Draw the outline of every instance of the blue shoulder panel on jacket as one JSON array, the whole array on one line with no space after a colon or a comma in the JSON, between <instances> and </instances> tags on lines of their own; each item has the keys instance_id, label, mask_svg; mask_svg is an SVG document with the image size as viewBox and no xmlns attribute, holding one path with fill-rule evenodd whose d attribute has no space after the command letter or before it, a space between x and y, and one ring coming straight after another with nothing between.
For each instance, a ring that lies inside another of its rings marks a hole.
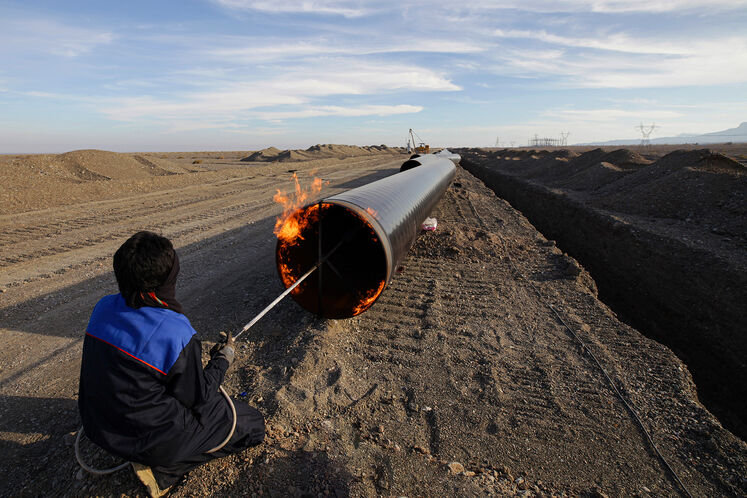
<instances>
[{"instance_id":1,"label":"blue shoulder panel on jacket","mask_svg":"<svg viewBox=\"0 0 747 498\"><path fill-rule=\"evenodd\" d=\"M195 332L186 316L167 309L148 307L135 309L128 306L121 294L105 296L95 306L86 331L90 335L104 341L154 368L162 373L167 374Z\"/></svg>"}]
</instances>

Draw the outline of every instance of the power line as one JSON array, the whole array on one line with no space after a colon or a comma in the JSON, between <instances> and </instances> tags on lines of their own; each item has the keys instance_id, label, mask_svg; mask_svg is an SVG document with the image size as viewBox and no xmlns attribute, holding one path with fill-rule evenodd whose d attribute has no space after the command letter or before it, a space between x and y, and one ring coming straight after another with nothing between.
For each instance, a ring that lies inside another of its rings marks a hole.
<instances>
[{"instance_id":1,"label":"power line","mask_svg":"<svg viewBox=\"0 0 747 498\"><path fill-rule=\"evenodd\" d=\"M533 147L550 147L567 146L567 138L570 134L570 132L564 132L560 131L561 138L540 137L536 133L533 138L530 138L528 142L528 146Z\"/></svg>"}]
</instances>

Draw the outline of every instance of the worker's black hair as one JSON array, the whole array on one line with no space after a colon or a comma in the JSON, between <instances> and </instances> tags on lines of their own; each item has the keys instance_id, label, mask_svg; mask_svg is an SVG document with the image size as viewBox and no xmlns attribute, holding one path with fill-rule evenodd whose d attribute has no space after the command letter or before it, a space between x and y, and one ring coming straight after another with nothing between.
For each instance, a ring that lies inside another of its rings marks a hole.
<instances>
[{"instance_id":1,"label":"worker's black hair","mask_svg":"<svg viewBox=\"0 0 747 498\"><path fill-rule=\"evenodd\" d=\"M113 263L116 278L121 294L128 295L138 292L147 292L155 290L166 280L174 263L175 253L173 246L169 239L148 231L141 231L129 238L114 254Z\"/></svg>"}]
</instances>

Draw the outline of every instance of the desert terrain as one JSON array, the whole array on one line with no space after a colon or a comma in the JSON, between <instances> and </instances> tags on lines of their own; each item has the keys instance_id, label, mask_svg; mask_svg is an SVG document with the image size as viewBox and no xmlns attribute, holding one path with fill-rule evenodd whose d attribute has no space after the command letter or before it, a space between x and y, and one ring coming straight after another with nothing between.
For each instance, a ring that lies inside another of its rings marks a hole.
<instances>
[{"instance_id":1,"label":"desert terrain","mask_svg":"<svg viewBox=\"0 0 747 498\"><path fill-rule=\"evenodd\" d=\"M636 319L628 309L620 317L600 297L627 304L606 282L617 277L601 272L601 286L558 237L517 210L525 197L557 210L556 223L571 227L575 222L560 219L568 202L553 204L552 192L581 206L577 212L617 216L619 234L635 229L642 248L658 240L668 255L685 236L697 277L691 294L702 301L730 268L737 272L709 338L733 350L721 358L739 377L740 336L739 279L745 280L744 201L730 195L745 195L742 152L724 151L736 160L695 150L666 158L664 153L604 150L587 157L592 171L577 165L577 180L551 179L561 163L568 164L589 151L534 151L462 150L464 164L432 215L438 219L438 230L421 234L387 289L369 311L347 320L321 320L286 299L243 337L224 385L236 398L258 407L268 418L268 434L264 445L195 469L170 494L178 496L684 496L742 496L747 494L747 445L739 437L740 411L711 390L715 408L704 406L689 366L692 339L668 344L648 309ZM324 183L319 199L396 173L407 156L400 149L325 145L301 151L277 151L124 154L91 150L56 155L0 156L0 330L4 346L0 352L0 496L144 496L144 489L128 469L102 478L84 473L76 463L71 442L80 423L76 405L82 336L94 303L117 290L110 259L119 245L136 230L154 230L172 239L182 262L177 294L207 351L222 331L239 329L284 289L275 272L273 226L282 209L271 200L277 190L291 190L293 172L304 184L319 176ZM675 200L694 195L705 187L729 193L699 211L656 218L655 213L682 208ZM642 294L675 321L686 315L658 297L681 285L675 279L658 288L641 279ZM693 188L658 204L670 168L683 173L678 181ZM645 201L614 198L614 181L629 181ZM111 466L115 461L88 443L83 453L96 466ZM658 162L660 183L634 182L635 175ZM654 271L657 254L630 252L627 258ZM711 306L683 303L703 321ZM531 179L524 172L537 166L554 172ZM500 181L513 179L511 190L497 196ZM610 195L594 195L606 185Z\"/></svg>"}]
</instances>

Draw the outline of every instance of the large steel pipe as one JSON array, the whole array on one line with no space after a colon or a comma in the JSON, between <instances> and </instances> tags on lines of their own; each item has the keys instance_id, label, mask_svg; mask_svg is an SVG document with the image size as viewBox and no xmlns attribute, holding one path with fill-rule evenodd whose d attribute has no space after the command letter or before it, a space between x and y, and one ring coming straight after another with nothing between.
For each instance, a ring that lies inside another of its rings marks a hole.
<instances>
[{"instance_id":1,"label":"large steel pipe","mask_svg":"<svg viewBox=\"0 0 747 498\"><path fill-rule=\"evenodd\" d=\"M327 318L345 318L359 314L372 305L391 280L398 265L404 258L421 229L421 225L445 192L455 174L455 164L450 160L431 156L419 167L404 171L361 187L328 197L317 203L305 206L292 215L299 221L298 235L290 239L279 238L276 250L276 259L280 276L286 288L310 268L328 255L319 269L291 293L295 300L307 310Z\"/></svg>"},{"instance_id":2,"label":"large steel pipe","mask_svg":"<svg viewBox=\"0 0 747 498\"><path fill-rule=\"evenodd\" d=\"M452 153L446 149L444 150L436 154L427 154L421 155L415 154L411 156L409 160L405 161L401 166L400 171L404 171L435 161L439 161L445 159L452 161L455 165L460 163L460 155Z\"/></svg>"}]
</instances>

